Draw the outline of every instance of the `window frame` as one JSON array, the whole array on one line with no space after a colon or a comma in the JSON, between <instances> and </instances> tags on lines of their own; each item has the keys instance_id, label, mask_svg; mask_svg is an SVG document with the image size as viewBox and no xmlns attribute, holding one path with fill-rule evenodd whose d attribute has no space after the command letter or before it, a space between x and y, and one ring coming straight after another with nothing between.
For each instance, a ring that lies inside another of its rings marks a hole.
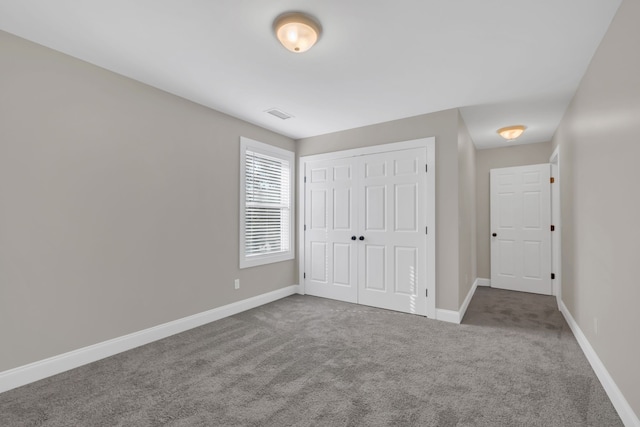
<instances>
[{"instance_id":1,"label":"window frame","mask_svg":"<svg viewBox=\"0 0 640 427\"><path fill-rule=\"evenodd\" d=\"M294 259L295 249L295 221L296 223L294 198L295 190L295 153L291 151L250 139L245 137L240 137L240 215L239 238L239 265L240 269L279 262ZM246 247L246 160L247 150L289 162L289 231L289 245L288 251L258 255L246 256Z\"/></svg>"}]
</instances>

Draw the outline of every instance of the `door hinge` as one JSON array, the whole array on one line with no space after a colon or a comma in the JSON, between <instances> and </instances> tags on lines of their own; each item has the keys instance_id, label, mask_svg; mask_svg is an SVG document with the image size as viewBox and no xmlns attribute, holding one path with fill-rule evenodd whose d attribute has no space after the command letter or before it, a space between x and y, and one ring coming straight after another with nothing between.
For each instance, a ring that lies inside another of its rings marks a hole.
<instances>
[{"instance_id":1,"label":"door hinge","mask_svg":"<svg viewBox=\"0 0 640 427\"><path fill-rule=\"evenodd\" d=\"M425 227L425 234L428 234L428 227Z\"/></svg>"},{"instance_id":2,"label":"door hinge","mask_svg":"<svg viewBox=\"0 0 640 427\"><path fill-rule=\"evenodd\" d=\"M550 229L552 232L555 231L555 225L551 225L550 228Z\"/></svg>"},{"instance_id":3,"label":"door hinge","mask_svg":"<svg viewBox=\"0 0 640 427\"><path fill-rule=\"evenodd\" d=\"M306 273L307 272L303 273L303 278L307 279L306 278Z\"/></svg>"},{"instance_id":4,"label":"door hinge","mask_svg":"<svg viewBox=\"0 0 640 427\"><path fill-rule=\"evenodd\" d=\"M307 177L305 175L304 179L304 183L308 182L307 181Z\"/></svg>"},{"instance_id":5,"label":"door hinge","mask_svg":"<svg viewBox=\"0 0 640 427\"><path fill-rule=\"evenodd\" d=\"M428 172L428 164L425 164L425 172Z\"/></svg>"},{"instance_id":6,"label":"door hinge","mask_svg":"<svg viewBox=\"0 0 640 427\"><path fill-rule=\"evenodd\" d=\"M426 289L425 296L426 297L428 298L428 289Z\"/></svg>"},{"instance_id":7,"label":"door hinge","mask_svg":"<svg viewBox=\"0 0 640 427\"><path fill-rule=\"evenodd\" d=\"M555 273L551 273L551 279L554 280L555 278Z\"/></svg>"},{"instance_id":8,"label":"door hinge","mask_svg":"<svg viewBox=\"0 0 640 427\"><path fill-rule=\"evenodd\" d=\"M551 184L555 183L555 179L554 177L550 177L550 182Z\"/></svg>"},{"instance_id":9,"label":"door hinge","mask_svg":"<svg viewBox=\"0 0 640 427\"><path fill-rule=\"evenodd\" d=\"M306 231L307 227L306 228L306 223L304 226L304 231Z\"/></svg>"}]
</instances>

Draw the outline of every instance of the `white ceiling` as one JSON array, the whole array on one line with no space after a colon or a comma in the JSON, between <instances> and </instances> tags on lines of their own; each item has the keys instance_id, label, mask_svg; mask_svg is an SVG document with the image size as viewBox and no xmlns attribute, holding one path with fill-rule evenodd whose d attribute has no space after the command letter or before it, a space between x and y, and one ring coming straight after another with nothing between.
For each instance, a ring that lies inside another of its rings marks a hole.
<instances>
[{"instance_id":1,"label":"white ceiling","mask_svg":"<svg viewBox=\"0 0 640 427\"><path fill-rule=\"evenodd\" d=\"M458 107L478 149L506 145L496 133L496 128L519 123L529 127L518 144L550 140L621 0L269 0L0 0L0 29L296 139ZM317 45L305 54L294 54L281 47L272 33L272 21L278 14L297 9L314 15L321 23L324 31ZM284 121L264 112L274 106L295 117Z\"/></svg>"}]
</instances>

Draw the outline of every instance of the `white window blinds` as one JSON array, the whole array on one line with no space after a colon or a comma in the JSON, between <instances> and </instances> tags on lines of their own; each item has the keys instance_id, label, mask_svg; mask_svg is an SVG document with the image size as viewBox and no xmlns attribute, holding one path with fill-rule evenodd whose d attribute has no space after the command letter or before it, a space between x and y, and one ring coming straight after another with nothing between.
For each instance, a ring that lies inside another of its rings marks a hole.
<instances>
[{"instance_id":1,"label":"white window blinds","mask_svg":"<svg viewBox=\"0 0 640 427\"><path fill-rule=\"evenodd\" d=\"M246 256L284 252L289 251L289 223L290 211L289 188L290 181L289 172L289 162L251 151L246 151L246 183L245 192L246 196L245 227L246 240L245 249Z\"/></svg>"},{"instance_id":2,"label":"white window blinds","mask_svg":"<svg viewBox=\"0 0 640 427\"><path fill-rule=\"evenodd\" d=\"M242 152L243 156L243 196L241 227L241 267L256 265L293 258L292 241L292 189L293 153L282 150L285 154L279 153L275 147L261 149L265 145L248 139L249 144L244 144Z\"/></svg>"}]
</instances>

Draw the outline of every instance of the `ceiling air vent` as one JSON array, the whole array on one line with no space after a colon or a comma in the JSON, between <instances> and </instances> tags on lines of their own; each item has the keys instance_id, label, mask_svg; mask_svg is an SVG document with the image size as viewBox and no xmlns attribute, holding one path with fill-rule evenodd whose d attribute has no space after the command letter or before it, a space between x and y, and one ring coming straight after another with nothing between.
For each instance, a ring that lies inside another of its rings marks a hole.
<instances>
[{"instance_id":1,"label":"ceiling air vent","mask_svg":"<svg viewBox=\"0 0 640 427\"><path fill-rule=\"evenodd\" d=\"M293 117L293 116L280 110L276 108L272 108L268 110L266 110L266 113L270 114L283 120L285 120Z\"/></svg>"}]
</instances>

